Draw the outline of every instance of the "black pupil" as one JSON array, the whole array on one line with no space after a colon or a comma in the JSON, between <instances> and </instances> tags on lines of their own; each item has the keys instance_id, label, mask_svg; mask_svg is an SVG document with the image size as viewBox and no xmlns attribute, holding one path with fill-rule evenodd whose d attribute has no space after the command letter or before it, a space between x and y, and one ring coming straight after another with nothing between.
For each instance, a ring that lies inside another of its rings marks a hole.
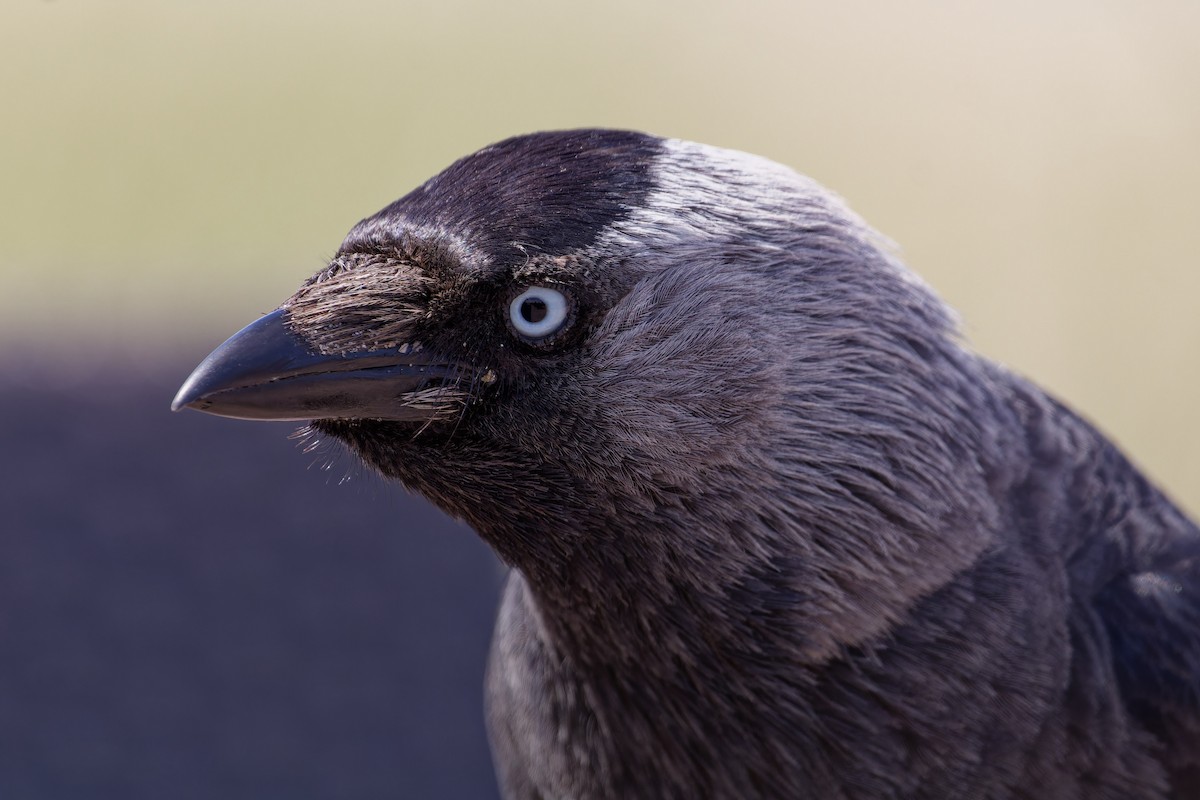
<instances>
[{"instance_id":1,"label":"black pupil","mask_svg":"<svg viewBox=\"0 0 1200 800\"><path fill-rule=\"evenodd\" d=\"M548 310L547 304L543 300L536 298L528 298L523 301L520 307L520 312L523 319L530 323L539 323L547 316Z\"/></svg>"}]
</instances>

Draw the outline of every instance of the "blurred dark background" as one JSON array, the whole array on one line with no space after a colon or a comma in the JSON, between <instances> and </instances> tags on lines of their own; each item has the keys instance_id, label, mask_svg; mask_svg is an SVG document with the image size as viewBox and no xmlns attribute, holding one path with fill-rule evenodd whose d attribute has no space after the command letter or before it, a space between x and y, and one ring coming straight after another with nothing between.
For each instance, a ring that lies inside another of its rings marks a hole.
<instances>
[{"instance_id":1,"label":"blurred dark background","mask_svg":"<svg viewBox=\"0 0 1200 800\"><path fill-rule=\"evenodd\" d=\"M84 383L61 384L62 375L9 370L0 382L6 469L0 542L0 798L487 798L496 792L481 721L483 666L501 574L493 558L468 529L363 472L347 456L325 451L304 455L286 437L290 426L243 423L165 411L185 364L198 354L180 353L178 361L136 371L113 361Z\"/></svg>"},{"instance_id":2,"label":"blurred dark background","mask_svg":"<svg viewBox=\"0 0 1200 800\"><path fill-rule=\"evenodd\" d=\"M1043 383L1106 430L1187 509L1200 509L1200 313L1200 155L1200 5L1189 0L957 3L947 1L706 3L384 2L157 3L151 0L16 0L0 11L0 623L0 798L487 798L496 794L482 728L481 679L501 570L472 533L331 449L302 454L285 425L243 423L166 410L177 385L215 344L286 297L332 253L348 228L463 154L517 132L579 126L629 127L751 151L794 166L833 188L902 249L905 260L959 310L973 346Z\"/></svg>"}]
</instances>

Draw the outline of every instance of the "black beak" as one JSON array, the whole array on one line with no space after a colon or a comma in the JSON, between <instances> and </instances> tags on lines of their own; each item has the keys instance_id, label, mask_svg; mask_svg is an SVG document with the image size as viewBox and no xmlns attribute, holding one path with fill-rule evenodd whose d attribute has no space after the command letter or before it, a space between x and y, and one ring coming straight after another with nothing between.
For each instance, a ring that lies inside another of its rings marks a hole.
<instances>
[{"instance_id":1,"label":"black beak","mask_svg":"<svg viewBox=\"0 0 1200 800\"><path fill-rule=\"evenodd\" d=\"M226 417L266 420L345 419L377 419L425 421L432 417L431 403L412 402L414 392L456 382L462 368L416 346L333 355L320 354L287 328L282 308L264 316L231 337L202 361L181 387L170 408L176 411L186 407Z\"/></svg>"}]
</instances>

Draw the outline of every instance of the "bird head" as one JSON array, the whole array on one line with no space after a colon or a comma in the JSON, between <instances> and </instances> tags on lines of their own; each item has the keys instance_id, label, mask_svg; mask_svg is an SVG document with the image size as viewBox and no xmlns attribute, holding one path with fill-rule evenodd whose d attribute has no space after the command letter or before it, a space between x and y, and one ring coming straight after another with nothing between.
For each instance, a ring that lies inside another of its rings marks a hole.
<instances>
[{"instance_id":1,"label":"bird head","mask_svg":"<svg viewBox=\"0 0 1200 800\"><path fill-rule=\"evenodd\" d=\"M182 387L173 406L250 419L311 420L314 430L343 441L365 461L473 525L505 559L529 574L569 572L582 553L604 554L610 570L637 560L651 570L728 555L733 569L782 554L813 564L807 594L849 594L873 580L915 592L965 563L983 546L974 537L933 535L964 515L978 514L969 485L981 470L969 454L970 364L954 340L953 320L942 304L892 257L887 246L834 196L789 169L750 155L636 133L584 129L511 138L467 157L352 229L331 263L279 307L214 350ZM872 609L888 605L863 588L860 600ZM837 559L837 576L822 567Z\"/></svg>"}]
</instances>

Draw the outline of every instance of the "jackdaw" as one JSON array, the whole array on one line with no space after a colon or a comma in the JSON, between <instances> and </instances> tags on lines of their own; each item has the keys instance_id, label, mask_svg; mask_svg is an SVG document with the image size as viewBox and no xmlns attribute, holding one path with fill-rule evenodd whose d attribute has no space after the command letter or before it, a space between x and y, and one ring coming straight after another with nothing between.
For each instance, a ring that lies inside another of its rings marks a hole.
<instances>
[{"instance_id":1,"label":"jackdaw","mask_svg":"<svg viewBox=\"0 0 1200 800\"><path fill-rule=\"evenodd\" d=\"M218 347L185 382L173 406L250 419L310 420L310 434L342 441L371 466L470 524L511 568L498 617L487 678L487 720L500 783L507 798L1200 798L1200 531L1100 433L1038 388L964 348L951 313L838 198L787 168L741 153L631 132L582 130L515 137L472 154L353 229L331 262L278 308Z\"/></svg>"}]
</instances>

